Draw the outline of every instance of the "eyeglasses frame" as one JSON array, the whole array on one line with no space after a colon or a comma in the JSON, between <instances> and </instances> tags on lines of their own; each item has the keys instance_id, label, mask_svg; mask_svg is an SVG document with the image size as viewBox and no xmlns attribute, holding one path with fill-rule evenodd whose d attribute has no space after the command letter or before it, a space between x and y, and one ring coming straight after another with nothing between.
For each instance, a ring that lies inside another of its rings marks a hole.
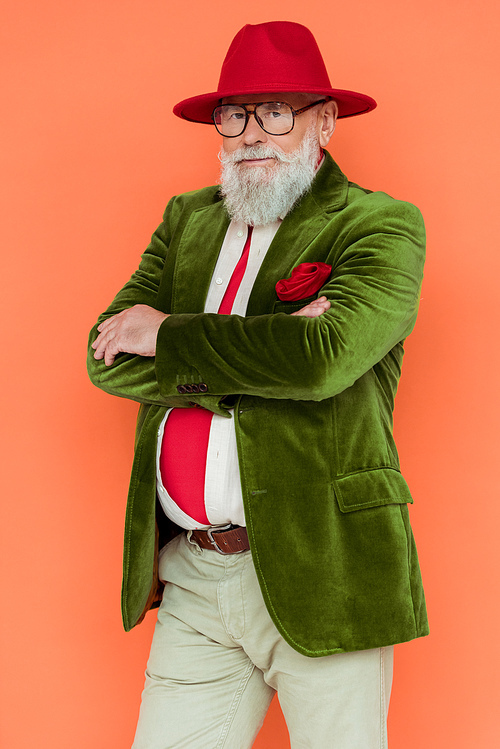
<instances>
[{"instance_id":1,"label":"eyeglasses frame","mask_svg":"<svg viewBox=\"0 0 500 749\"><path fill-rule=\"evenodd\" d=\"M330 96L298 109L294 109L288 102L271 100L252 103L235 103L234 106L240 106L245 112L245 123L241 132L236 135L224 135L218 128L215 121L215 113L218 108L225 105L220 104L215 107L212 113L211 118L218 133L225 138L232 138L239 137L244 133L249 121L251 115L253 115L260 128L269 135L277 137L288 134L293 130L296 116L318 105L330 101ZM292 125L290 129L284 133L272 133L266 130L258 117L255 113L256 108L263 104L286 104L290 109L292 113ZM253 106L254 110L248 110L246 106Z\"/></svg>"}]
</instances>

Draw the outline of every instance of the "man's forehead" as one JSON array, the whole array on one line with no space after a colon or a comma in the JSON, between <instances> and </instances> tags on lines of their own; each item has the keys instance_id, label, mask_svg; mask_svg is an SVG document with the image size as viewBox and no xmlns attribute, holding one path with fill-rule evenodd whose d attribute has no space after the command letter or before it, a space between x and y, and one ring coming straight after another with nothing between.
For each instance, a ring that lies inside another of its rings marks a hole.
<instances>
[{"instance_id":1,"label":"man's forehead","mask_svg":"<svg viewBox=\"0 0 500 749\"><path fill-rule=\"evenodd\" d=\"M304 105L311 98L310 94L299 92L265 92L267 93L238 95L222 98L222 104L231 103L239 104L244 103L249 103L279 101L289 103L297 108L300 105Z\"/></svg>"}]
</instances>

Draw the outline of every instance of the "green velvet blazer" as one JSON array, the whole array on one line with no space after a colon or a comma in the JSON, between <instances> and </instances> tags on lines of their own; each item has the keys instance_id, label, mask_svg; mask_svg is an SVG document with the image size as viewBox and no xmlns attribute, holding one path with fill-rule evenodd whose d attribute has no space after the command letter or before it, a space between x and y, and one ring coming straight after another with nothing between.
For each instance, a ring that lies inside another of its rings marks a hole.
<instances>
[{"instance_id":1,"label":"green velvet blazer","mask_svg":"<svg viewBox=\"0 0 500 749\"><path fill-rule=\"evenodd\" d=\"M246 317L203 313L205 298L229 220L215 186L172 198L137 270L98 321L140 302L172 314L159 329L155 359L123 354L109 367L95 360L89 347L88 368L92 382L105 391L140 403L125 530L122 605L125 630L133 628L152 601L151 588L155 586L155 515L159 518L164 539L178 532L158 511L155 487L155 458L158 427L167 407L191 407L194 402L235 421L244 506L252 554L267 610L279 631L293 648L310 657L394 644L427 634L428 628L420 571L408 513L411 494L400 470L393 434L392 412L403 359L403 342L414 326L423 271L425 234L419 209L379 192L371 192L349 182L327 153L311 189L282 222L262 265L251 294ZM278 300L274 285L301 262L330 263L333 272L321 291L331 302L331 310L314 319L289 315L312 298L287 303ZM206 394L179 395L177 386L187 383L207 383ZM98 335L93 327L88 344Z\"/></svg>"}]
</instances>

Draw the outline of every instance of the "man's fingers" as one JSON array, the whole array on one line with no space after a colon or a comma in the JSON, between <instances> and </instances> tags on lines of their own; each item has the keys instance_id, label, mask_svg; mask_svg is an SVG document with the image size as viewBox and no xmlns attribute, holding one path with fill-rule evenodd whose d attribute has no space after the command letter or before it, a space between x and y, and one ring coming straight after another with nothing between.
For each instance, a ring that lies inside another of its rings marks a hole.
<instances>
[{"instance_id":1,"label":"man's fingers","mask_svg":"<svg viewBox=\"0 0 500 749\"><path fill-rule=\"evenodd\" d=\"M117 318L126 317L125 313L130 310L125 310L112 316L101 323L97 328L99 334L95 340L91 345L95 350L94 359L105 359L105 363L108 364L108 360L112 357L111 364L119 350L119 348L106 358L105 354L112 341L120 331L119 326L122 326L125 321Z\"/></svg>"},{"instance_id":2,"label":"man's fingers","mask_svg":"<svg viewBox=\"0 0 500 749\"><path fill-rule=\"evenodd\" d=\"M99 347L103 338L103 334L101 332L91 345L96 351Z\"/></svg>"},{"instance_id":3,"label":"man's fingers","mask_svg":"<svg viewBox=\"0 0 500 749\"><path fill-rule=\"evenodd\" d=\"M104 359L105 364L109 366L113 363L117 354L123 352L151 357L155 355L157 333L161 324L168 315L146 305L135 305L102 322L98 327L99 333L92 345L95 351L94 359Z\"/></svg>"},{"instance_id":4,"label":"man's fingers","mask_svg":"<svg viewBox=\"0 0 500 749\"><path fill-rule=\"evenodd\" d=\"M97 327L98 332L104 332L115 326L118 318L122 317L127 310L123 310L122 312L112 316L108 318L101 323Z\"/></svg>"},{"instance_id":5,"label":"man's fingers","mask_svg":"<svg viewBox=\"0 0 500 749\"><path fill-rule=\"evenodd\" d=\"M104 354L104 362L106 366L110 366L114 362L117 351L116 353L112 353L109 348L107 348Z\"/></svg>"},{"instance_id":6,"label":"man's fingers","mask_svg":"<svg viewBox=\"0 0 500 749\"><path fill-rule=\"evenodd\" d=\"M101 334L92 345L95 350L94 355L94 359L98 360L103 358L105 353L106 347L108 344L107 340L104 335Z\"/></svg>"},{"instance_id":7,"label":"man's fingers","mask_svg":"<svg viewBox=\"0 0 500 749\"><path fill-rule=\"evenodd\" d=\"M311 318L318 317L330 308L331 304L326 297L323 296L318 299L314 300L307 305L292 314L292 315L297 316L305 316Z\"/></svg>"},{"instance_id":8,"label":"man's fingers","mask_svg":"<svg viewBox=\"0 0 500 749\"><path fill-rule=\"evenodd\" d=\"M104 358L108 349L113 352L113 359L117 352L113 350L116 349L116 340L114 344L112 343L116 335L110 330L101 332L91 346L95 349L94 358L98 360Z\"/></svg>"},{"instance_id":9,"label":"man's fingers","mask_svg":"<svg viewBox=\"0 0 500 749\"><path fill-rule=\"evenodd\" d=\"M93 345L95 349L94 356L96 360L104 359L104 363L109 366L113 363L116 356L121 349L115 340L105 335L101 334L96 340Z\"/></svg>"}]
</instances>

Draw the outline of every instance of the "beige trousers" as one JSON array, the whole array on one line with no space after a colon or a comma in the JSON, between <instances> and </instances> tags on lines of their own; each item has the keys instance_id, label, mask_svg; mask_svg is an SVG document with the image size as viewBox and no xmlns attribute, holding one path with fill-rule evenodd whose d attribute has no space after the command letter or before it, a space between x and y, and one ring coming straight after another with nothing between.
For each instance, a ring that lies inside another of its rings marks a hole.
<instances>
[{"instance_id":1,"label":"beige trousers","mask_svg":"<svg viewBox=\"0 0 500 749\"><path fill-rule=\"evenodd\" d=\"M392 679L393 647L311 658L299 654L285 642L270 619L262 598L250 552L225 556L210 550L202 550L183 534L165 546L160 555L160 577L167 583L160 607L148 663L140 713L133 749L250 749L261 726L273 695L277 692L290 735L292 749L385 749L387 745L386 722Z\"/></svg>"}]
</instances>

